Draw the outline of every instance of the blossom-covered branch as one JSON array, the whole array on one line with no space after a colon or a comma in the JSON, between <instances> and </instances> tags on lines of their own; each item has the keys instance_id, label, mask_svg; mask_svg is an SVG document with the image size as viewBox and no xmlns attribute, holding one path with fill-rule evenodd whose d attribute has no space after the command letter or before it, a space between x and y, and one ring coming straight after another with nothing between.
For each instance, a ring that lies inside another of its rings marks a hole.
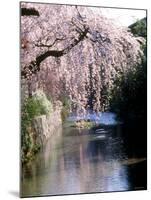
<instances>
[{"instance_id":1,"label":"blossom-covered branch","mask_svg":"<svg viewBox=\"0 0 151 200\"><path fill-rule=\"evenodd\" d=\"M75 37L72 41L68 46L63 49L59 50L48 50L45 52L37 56L35 60L33 61L28 65L23 68L21 74L23 78L26 78L31 75L36 73L36 72L40 70L40 66L41 62L45 60L46 58L50 56L55 57L60 57L66 54L75 46L80 42L84 40L85 37L87 37L87 35L89 28L84 26L84 31L78 32L79 33L79 37L76 39ZM64 39L59 39L57 37L51 45L41 44L43 43L35 45L39 47L47 47L49 48L53 46L56 42L57 41L62 40Z\"/></svg>"},{"instance_id":2,"label":"blossom-covered branch","mask_svg":"<svg viewBox=\"0 0 151 200\"><path fill-rule=\"evenodd\" d=\"M33 8L39 12L39 17L31 16L22 16L21 25L21 69L22 81L25 82L30 83L30 95L36 89L41 88L49 95L58 100L62 95L66 95L73 103L72 108L79 111L89 108L93 110L103 110L108 101L107 92L112 89L116 80L120 78L121 74L125 74L130 71L135 71L139 63L141 63L141 57L143 54L141 47L143 41L141 37L136 37L130 32L128 28L118 26L112 21L102 16L101 12L95 12L99 8L92 9L88 7L56 5L26 3L22 3L22 7L29 9Z\"/></svg>"}]
</instances>

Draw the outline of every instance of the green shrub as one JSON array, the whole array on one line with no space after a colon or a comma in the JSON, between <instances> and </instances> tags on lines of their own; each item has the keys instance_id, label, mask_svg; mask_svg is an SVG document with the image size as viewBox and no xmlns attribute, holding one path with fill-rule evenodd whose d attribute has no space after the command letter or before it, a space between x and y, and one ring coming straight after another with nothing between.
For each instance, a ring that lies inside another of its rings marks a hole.
<instances>
[{"instance_id":1,"label":"green shrub","mask_svg":"<svg viewBox=\"0 0 151 200\"><path fill-rule=\"evenodd\" d=\"M52 110L52 106L51 102L47 99L46 95L41 91L36 91L38 92L35 92L33 96L30 98L28 100L26 105L27 111L30 115L31 118L33 118L40 115L46 115L50 114Z\"/></svg>"},{"instance_id":2,"label":"green shrub","mask_svg":"<svg viewBox=\"0 0 151 200\"><path fill-rule=\"evenodd\" d=\"M45 94L41 91L36 91L33 95L32 97L28 97L24 102L22 106L21 113L21 140L22 154L22 158L21 158L23 162L27 162L31 159L32 159L33 154L34 154L39 151L40 147L40 144L38 144L34 143L31 132L33 131L31 130L32 124L32 120L36 117L42 115L47 115L51 114L53 108L51 103L47 98Z\"/></svg>"}]
</instances>

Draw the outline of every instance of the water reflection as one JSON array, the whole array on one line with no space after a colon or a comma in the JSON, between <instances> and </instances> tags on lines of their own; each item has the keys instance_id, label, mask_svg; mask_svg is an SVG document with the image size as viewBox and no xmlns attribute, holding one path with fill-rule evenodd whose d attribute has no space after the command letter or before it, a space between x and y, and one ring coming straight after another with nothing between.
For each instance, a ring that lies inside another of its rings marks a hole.
<instances>
[{"instance_id":1,"label":"water reflection","mask_svg":"<svg viewBox=\"0 0 151 200\"><path fill-rule=\"evenodd\" d=\"M54 135L49 142L44 150L38 155L36 159L32 164L32 165L23 169L22 186L22 196L37 196L44 195L67 194L80 193L97 192L118 191L129 190L131 187L129 180L128 173L128 169L127 165L123 164L122 160L126 158L124 151L122 140L118 134L116 129L110 130L108 135L104 138L98 137L98 134L89 134L89 130L83 130L84 134L79 134L78 130L73 128L63 129L63 134L61 128L58 133L59 134Z\"/></svg>"}]
</instances>

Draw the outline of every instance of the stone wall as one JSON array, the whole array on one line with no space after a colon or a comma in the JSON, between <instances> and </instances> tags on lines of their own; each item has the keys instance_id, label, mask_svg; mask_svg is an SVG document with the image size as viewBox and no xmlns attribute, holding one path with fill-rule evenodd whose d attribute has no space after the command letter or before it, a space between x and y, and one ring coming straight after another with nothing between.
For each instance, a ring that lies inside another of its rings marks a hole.
<instances>
[{"instance_id":1,"label":"stone wall","mask_svg":"<svg viewBox=\"0 0 151 200\"><path fill-rule=\"evenodd\" d=\"M62 108L61 103L58 103L54 110L48 115L42 115L37 117L33 119L32 126L33 129L36 137L35 137L38 142L39 143L43 145L44 145L49 138L55 133L60 126L62 126L61 111Z\"/></svg>"}]
</instances>

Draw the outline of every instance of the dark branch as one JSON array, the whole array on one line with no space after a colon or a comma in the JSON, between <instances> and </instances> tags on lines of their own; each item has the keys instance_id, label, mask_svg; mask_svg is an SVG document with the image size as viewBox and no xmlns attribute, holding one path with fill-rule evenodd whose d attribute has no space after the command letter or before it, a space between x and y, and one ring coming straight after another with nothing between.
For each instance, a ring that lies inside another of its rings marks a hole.
<instances>
[{"instance_id":1,"label":"dark branch","mask_svg":"<svg viewBox=\"0 0 151 200\"><path fill-rule=\"evenodd\" d=\"M39 16L39 12L33 8L21 8L21 16Z\"/></svg>"},{"instance_id":2,"label":"dark branch","mask_svg":"<svg viewBox=\"0 0 151 200\"><path fill-rule=\"evenodd\" d=\"M76 7L78 17L80 21L84 22L85 17L83 17L80 13L78 9L78 6L76 4L75 9Z\"/></svg>"},{"instance_id":3,"label":"dark branch","mask_svg":"<svg viewBox=\"0 0 151 200\"><path fill-rule=\"evenodd\" d=\"M49 44L44 44L40 42L39 44L35 44L35 46L40 47L45 47L49 48L53 46L53 44L54 46L56 42L59 41L65 40L65 38L56 38L52 44L48 45Z\"/></svg>"},{"instance_id":4,"label":"dark branch","mask_svg":"<svg viewBox=\"0 0 151 200\"><path fill-rule=\"evenodd\" d=\"M21 76L24 78L29 78L27 77L33 74L36 74L38 70L39 72L40 70L40 66L41 62L45 60L46 58L51 57L49 56L55 57L57 58L62 56L66 54L74 47L80 42L84 40L84 38L87 38L87 34L89 30L89 28L85 26L84 25L85 30L84 31L80 33L78 38L73 40L71 44L70 44L65 48L61 50L48 50L42 54L36 57L35 61L33 61L28 65L24 67L21 73Z\"/></svg>"},{"instance_id":5,"label":"dark branch","mask_svg":"<svg viewBox=\"0 0 151 200\"><path fill-rule=\"evenodd\" d=\"M74 18L72 18L71 23L73 25L77 28L74 29L79 33L81 33L83 30L74 22ZM83 24L82 26L84 26ZM81 24L80 23L80 25L81 25Z\"/></svg>"}]
</instances>

